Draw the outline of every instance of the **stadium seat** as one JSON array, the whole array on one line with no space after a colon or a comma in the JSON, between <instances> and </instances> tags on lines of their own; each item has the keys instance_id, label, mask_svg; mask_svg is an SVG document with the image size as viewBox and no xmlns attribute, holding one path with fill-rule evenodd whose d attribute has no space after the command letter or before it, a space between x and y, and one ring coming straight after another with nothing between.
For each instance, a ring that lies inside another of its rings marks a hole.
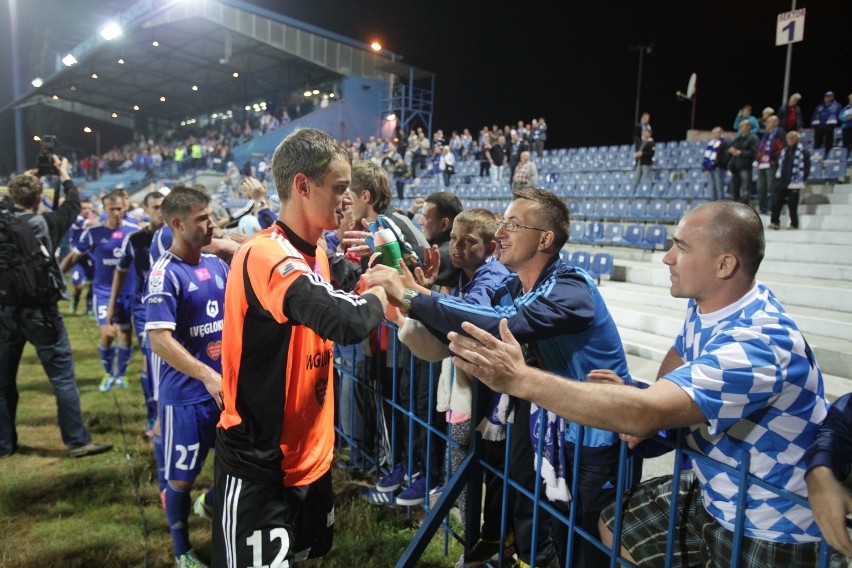
<instances>
[{"instance_id":1,"label":"stadium seat","mask_svg":"<svg viewBox=\"0 0 852 568\"><path fill-rule=\"evenodd\" d=\"M594 201L590 199L586 199L580 203L580 207L579 216L588 220L595 218L595 211L596 205Z\"/></svg>"},{"instance_id":2,"label":"stadium seat","mask_svg":"<svg viewBox=\"0 0 852 568\"><path fill-rule=\"evenodd\" d=\"M599 243L603 237L604 233L604 223L600 221L592 221L588 223L586 229L585 238L585 242L592 243Z\"/></svg>"},{"instance_id":3,"label":"stadium seat","mask_svg":"<svg viewBox=\"0 0 852 568\"><path fill-rule=\"evenodd\" d=\"M580 268L587 271L589 269L590 261L590 253L586 251L575 251L571 256L570 264L575 267Z\"/></svg>"},{"instance_id":4,"label":"stadium seat","mask_svg":"<svg viewBox=\"0 0 852 568\"><path fill-rule=\"evenodd\" d=\"M641 221L647 219L647 200L639 198L641 199L633 199L630 204L629 219Z\"/></svg>"},{"instance_id":5,"label":"stadium seat","mask_svg":"<svg viewBox=\"0 0 852 568\"><path fill-rule=\"evenodd\" d=\"M652 197L652 189L653 185L652 182L641 182L636 188L634 193L634 197L646 199Z\"/></svg>"},{"instance_id":6,"label":"stadium seat","mask_svg":"<svg viewBox=\"0 0 852 568\"><path fill-rule=\"evenodd\" d=\"M569 242L584 242L586 231L586 225L581 221L575 220L571 222L570 229Z\"/></svg>"},{"instance_id":7,"label":"stadium seat","mask_svg":"<svg viewBox=\"0 0 852 568\"><path fill-rule=\"evenodd\" d=\"M613 215L614 203L612 199L600 199L597 204L595 210L595 216L600 219L605 219L603 220L611 219Z\"/></svg>"},{"instance_id":8,"label":"stadium seat","mask_svg":"<svg viewBox=\"0 0 852 568\"><path fill-rule=\"evenodd\" d=\"M644 225L634 223L625 226L624 235L624 240L626 245L636 247L641 247L644 239Z\"/></svg>"},{"instance_id":9,"label":"stadium seat","mask_svg":"<svg viewBox=\"0 0 852 568\"><path fill-rule=\"evenodd\" d=\"M687 201L684 199L674 199L669 201L667 205L666 210L662 219L668 222L678 222L687 210Z\"/></svg>"},{"instance_id":10,"label":"stadium seat","mask_svg":"<svg viewBox=\"0 0 852 568\"><path fill-rule=\"evenodd\" d=\"M607 224L604 230L604 234L600 241L601 244L617 245L624 244L624 225L619 222L614 222Z\"/></svg>"},{"instance_id":11,"label":"stadium seat","mask_svg":"<svg viewBox=\"0 0 852 568\"><path fill-rule=\"evenodd\" d=\"M654 250L662 250L664 249L667 237L667 231L665 226L657 224L653 225L650 225L646 228L644 237L642 241L643 248Z\"/></svg>"},{"instance_id":12,"label":"stadium seat","mask_svg":"<svg viewBox=\"0 0 852 568\"><path fill-rule=\"evenodd\" d=\"M571 199L566 203L569 213L572 218L577 217L580 213L580 203L576 200Z\"/></svg>"},{"instance_id":13,"label":"stadium seat","mask_svg":"<svg viewBox=\"0 0 852 568\"><path fill-rule=\"evenodd\" d=\"M612 215L612 219L620 219L624 220L629 218L629 213L630 203L628 199L624 198L619 198L614 200L613 204Z\"/></svg>"},{"instance_id":14,"label":"stadium seat","mask_svg":"<svg viewBox=\"0 0 852 568\"><path fill-rule=\"evenodd\" d=\"M566 263L570 264L570 255L571 257L569 250L563 247L560 251L559 255L561 260Z\"/></svg>"},{"instance_id":15,"label":"stadium seat","mask_svg":"<svg viewBox=\"0 0 852 568\"><path fill-rule=\"evenodd\" d=\"M664 199L650 199L646 213L648 219L658 221L664 219L667 203Z\"/></svg>"},{"instance_id":16,"label":"stadium seat","mask_svg":"<svg viewBox=\"0 0 852 568\"><path fill-rule=\"evenodd\" d=\"M603 278L608 280L612 277L613 271L613 266L614 262L612 253L604 252L598 252L593 256L588 269L589 274L599 282Z\"/></svg>"}]
</instances>

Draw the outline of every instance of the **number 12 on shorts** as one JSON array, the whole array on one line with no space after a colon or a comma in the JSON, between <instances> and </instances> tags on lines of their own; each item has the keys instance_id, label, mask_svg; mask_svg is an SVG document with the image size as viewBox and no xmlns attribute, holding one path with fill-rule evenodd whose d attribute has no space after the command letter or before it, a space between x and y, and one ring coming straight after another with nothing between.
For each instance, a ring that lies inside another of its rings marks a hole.
<instances>
[{"instance_id":1,"label":"number 12 on shorts","mask_svg":"<svg viewBox=\"0 0 852 568\"><path fill-rule=\"evenodd\" d=\"M269 565L262 564L263 554L263 531L259 530L254 531L246 540L247 545L252 548L252 558L253 564L248 568L289 568L290 564L286 559L290 546L289 534L285 528L274 528L269 531L269 544L277 540L280 544L278 553Z\"/></svg>"}]
</instances>

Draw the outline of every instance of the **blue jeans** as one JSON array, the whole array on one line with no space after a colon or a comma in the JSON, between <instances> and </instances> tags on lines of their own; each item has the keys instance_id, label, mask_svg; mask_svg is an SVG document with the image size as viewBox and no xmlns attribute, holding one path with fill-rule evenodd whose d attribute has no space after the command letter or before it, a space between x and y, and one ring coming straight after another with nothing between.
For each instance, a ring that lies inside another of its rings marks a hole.
<instances>
[{"instance_id":1,"label":"blue jeans","mask_svg":"<svg viewBox=\"0 0 852 568\"><path fill-rule=\"evenodd\" d=\"M726 170L722 168L714 168L711 174L711 185L713 192L713 200L717 200L724 199L725 196L724 185Z\"/></svg>"},{"instance_id":2,"label":"blue jeans","mask_svg":"<svg viewBox=\"0 0 852 568\"><path fill-rule=\"evenodd\" d=\"M63 321L55 306L49 309L0 306L0 456L11 454L17 449L17 435L15 427L16 410L19 397L16 385L16 378L23 349L26 342L32 343L53 389L57 402L58 420L63 442L70 448L83 446L91 442L90 434L83 424L78 389L76 385L71 347Z\"/></svg>"}]
</instances>

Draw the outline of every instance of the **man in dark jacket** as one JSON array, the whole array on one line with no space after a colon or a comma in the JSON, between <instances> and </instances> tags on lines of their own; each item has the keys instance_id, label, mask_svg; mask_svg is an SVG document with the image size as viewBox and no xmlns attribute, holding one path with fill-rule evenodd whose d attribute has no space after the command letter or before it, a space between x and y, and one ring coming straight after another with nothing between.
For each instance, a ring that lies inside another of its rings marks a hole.
<instances>
[{"instance_id":1,"label":"man in dark jacket","mask_svg":"<svg viewBox=\"0 0 852 568\"><path fill-rule=\"evenodd\" d=\"M15 421L18 398L16 379L22 352L27 341L33 344L56 397L59 425L63 441L72 457L81 457L106 452L113 447L108 444L94 444L83 422L70 342L56 303L40 306L0 305L0 458L8 457L19 449ZM15 216L26 217L38 238L51 254L55 254L56 247L75 220L81 208L79 195L68 173L68 160L54 157L65 194L64 203L52 212L37 214L42 197L43 187L34 169L13 178L8 185Z\"/></svg>"},{"instance_id":2,"label":"man in dark jacket","mask_svg":"<svg viewBox=\"0 0 852 568\"><path fill-rule=\"evenodd\" d=\"M742 120L738 127L739 132L728 150L730 156L729 169L732 174L731 184L732 200L749 204L751 188L752 164L757 154L758 144L758 138L751 132L752 126L748 120Z\"/></svg>"},{"instance_id":3,"label":"man in dark jacket","mask_svg":"<svg viewBox=\"0 0 852 568\"><path fill-rule=\"evenodd\" d=\"M786 134L787 145L781 152L779 156L774 191L774 200L771 215L771 220L768 228L776 230L780 228L780 212L786 202L791 220L790 229L798 229L798 219L797 210L800 192L804 187L810 171L810 154L800 141L800 134L796 131L791 131Z\"/></svg>"}]
</instances>

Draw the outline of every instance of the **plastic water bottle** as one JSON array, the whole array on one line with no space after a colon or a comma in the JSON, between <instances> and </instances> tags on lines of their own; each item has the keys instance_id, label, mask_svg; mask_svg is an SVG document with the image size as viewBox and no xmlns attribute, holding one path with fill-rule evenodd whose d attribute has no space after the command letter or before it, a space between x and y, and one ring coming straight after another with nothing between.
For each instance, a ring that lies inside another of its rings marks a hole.
<instances>
[{"instance_id":1,"label":"plastic water bottle","mask_svg":"<svg viewBox=\"0 0 852 568\"><path fill-rule=\"evenodd\" d=\"M387 228L383 228L376 232L373 236L375 246L375 250L381 252L381 261L384 265L395 268L402 275L402 271L399 265L399 261L402 257L400 245L393 231Z\"/></svg>"}]
</instances>

